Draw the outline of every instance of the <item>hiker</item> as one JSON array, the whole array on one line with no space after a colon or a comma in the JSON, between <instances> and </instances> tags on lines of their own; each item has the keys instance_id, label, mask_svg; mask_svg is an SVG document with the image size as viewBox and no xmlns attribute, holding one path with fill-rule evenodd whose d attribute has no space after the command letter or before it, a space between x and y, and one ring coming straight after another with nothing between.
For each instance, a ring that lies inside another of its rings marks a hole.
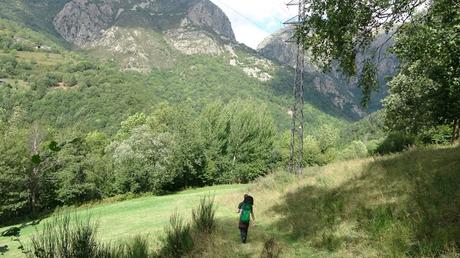
<instances>
[{"instance_id":1,"label":"hiker","mask_svg":"<svg viewBox=\"0 0 460 258\"><path fill-rule=\"evenodd\" d=\"M254 201L253 197L245 193L243 202L241 202L238 206L238 211L236 212L240 213L239 226L241 239L242 243L246 243L247 238L248 234L248 230L250 221L250 216L252 216L253 223L255 223L255 219L253 211L253 207Z\"/></svg>"}]
</instances>

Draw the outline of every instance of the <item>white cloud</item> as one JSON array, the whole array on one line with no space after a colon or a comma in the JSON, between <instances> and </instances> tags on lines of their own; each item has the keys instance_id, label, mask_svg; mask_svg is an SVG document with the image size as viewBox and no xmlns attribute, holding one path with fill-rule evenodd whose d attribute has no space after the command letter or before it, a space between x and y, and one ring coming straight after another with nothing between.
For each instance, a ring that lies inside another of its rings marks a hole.
<instances>
[{"instance_id":1,"label":"white cloud","mask_svg":"<svg viewBox=\"0 0 460 258\"><path fill-rule=\"evenodd\" d=\"M237 40L255 49L257 46L263 39L283 26L282 22L294 16L297 11L295 7L287 8L286 3L290 0L211 0L225 12L231 21Z\"/></svg>"}]
</instances>

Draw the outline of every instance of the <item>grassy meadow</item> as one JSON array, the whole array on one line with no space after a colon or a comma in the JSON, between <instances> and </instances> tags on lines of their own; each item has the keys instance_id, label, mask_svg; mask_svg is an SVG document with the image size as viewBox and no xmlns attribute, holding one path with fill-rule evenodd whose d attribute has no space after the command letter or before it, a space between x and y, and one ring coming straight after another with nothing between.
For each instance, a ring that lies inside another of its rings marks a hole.
<instances>
[{"instance_id":1,"label":"grassy meadow","mask_svg":"<svg viewBox=\"0 0 460 258\"><path fill-rule=\"evenodd\" d=\"M108 242L121 241L138 234L149 236L152 248L158 248L158 239L171 214L177 210L189 220L192 208L197 206L201 197L209 194L214 195L217 206L217 230L207 239L195 239L195 248L189 257L260 257L265 248L282 257L458 257L460 242L460 193L458 187L460 183L460 148L432 148L414 149L401 154L335 163L324 167L308 167L300 178L279 172L260 179L250 185L225 185L185 191L172 195L157 197L146 197L118 202L111 202L79 208L78 212L90 215L99 220L99 237ZM256 224L250 227L248 244L239 244L236 207L245 192L251 193L255 198ZM7 238L0 238L0 244L11 246L5 257L21 257L16 243ZM22 231L21 240L25 243L35 230L32 225Z\"/></svg>"}]
</instances>

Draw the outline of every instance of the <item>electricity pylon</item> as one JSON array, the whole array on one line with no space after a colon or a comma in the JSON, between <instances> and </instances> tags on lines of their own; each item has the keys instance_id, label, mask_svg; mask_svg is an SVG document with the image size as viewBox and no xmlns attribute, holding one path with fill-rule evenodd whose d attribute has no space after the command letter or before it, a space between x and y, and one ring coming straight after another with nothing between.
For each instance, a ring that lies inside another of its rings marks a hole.
<instances>
[{"instance_id":1,"label":"electricity pylon","mask_svg":"<svg viewBox=\"0 0 460 258\"><path fill-rule=\"evenodd\" d=\"M293 106L291 112L292 119L291 124L291 137L290 148L289 171L298 175L301 174L303 166L303 145L304 123L304 68L305 56L304 47L301 39L297 33L298 30L305 20L306 16L305 9L305 0L293 0L286 5L291 6L298 6L298 15L285 22L284 24L294 27L295 31L294 36L288 41L297 43L297 53L295 71L295 78L293 90L294 100Z\"/></svg>"}]
</instances>

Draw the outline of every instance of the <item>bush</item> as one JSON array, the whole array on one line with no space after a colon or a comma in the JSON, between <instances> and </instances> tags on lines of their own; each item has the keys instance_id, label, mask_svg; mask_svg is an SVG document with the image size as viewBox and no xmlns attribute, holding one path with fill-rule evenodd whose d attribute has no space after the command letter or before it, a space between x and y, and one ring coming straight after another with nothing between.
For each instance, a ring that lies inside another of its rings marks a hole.
<instances>
[{"instance_id":1,"label":"bush","mask_svg":"<svg viewBox=\"0 0 460 258\"><path fill-rule=\"evenodd\" d=\"M90 258L95 257L100 257L98 254L106 252L101 244L96 241L96 236L97 224L93 222L90 218L83 219L77 216L71 216L70 214L58 213L50 222L44 222L43 231L36 233L32 238L32 249L28 257L47 258L51 258L60 257L65 258L82 257L86 257Z\"/></svg>"},{"instance_id":2,"label":"bush","mask_svg":"<svg viewBox=\"0 0 460 258\"><path fill-rule=\"evenodd\" d=\"M90 218L82 218L78 216L67 213L58 212L51 221L44 223L43 230L35 234L32 238L32 250L28 253L27 257L44 258L117 258L144 258L155 257L150 253L147 239L141 236L137 236L127 243L119 245L106 245L97 240L96 236L97 228L97 223L93 222Z\"/></svg>"},{"instance_id":3,"label":"bush","mask_svg":"<svg viewBox=\"0 0 460 258\"><path fill-rule=\"evenodd\" d=\"M170 220L170 224L165 229L165 236L162 241L163 242L163 246L159 253L159 257L170 257L172 258L181 257L191 252L193 247L193 242L190 225L185 223L180 215L176 212L171 216Z\"/></svg>"},{"instance_id":4,"label":"bush","mask_svg":"<svg viewBox=\"0 0 460 258\"><path fill-rule=\"evenodd\" d=\"M363 158L367 156L368 155L368 151L366 146L363 142L359 141L354 141L344 149L340 154L341 159L352 159Z\"/></svg>"},{"instance_id":5,"label":"bush","mask_svg":"<svg viewBox=\"0 0 460 258\"><path fill-rule=\"evenodd\" d=\"M147 258L151 257L150 253L149 252L149 246L148 242L146 238L139 236L137 236L130 241L126 246L126 251L123 256L125 258Z\"/></svg>"},{"instance_id":6,"label":"bush","mask_svg":"<svg viewBox=\"0 0 460 258\"><path fill-rule=\"evenodd\" d=\"M261 258L275 258L280 257L281 253L281 248L279 244L276 240L275 238L271 238L264 243L264 247L262 251Z\"/></svg>"},{"instance_id":7,"label":"bush","mask_svg":"<svg viewBox=\"0 0 460 258\"><path fill-rule=\"evenodd\" d=\"M195 228L199 231L203 233L209 233L213 232L216 226L216 222L215 217L216 208L214 203L214 199L210 197L204 197L200 200L200 204L197 209L193 209L192 212L193 224Z\"/></svg>"},{"instance_id":8,"label":"bush","mask_svg":"<svg viewBox=\"0 0 460 258\"><path fill-rule=\"evenodd\" d=\"M451 126L447 125L443 125L445 126L439 126L425 130L422 131L418 136L421 142L425 144L439 144L443 145L450 144L452 139L452 130Z\"/></svg>"},{"instance_id":9,"label":"bush","mask_svg":"<svg viewBox=\"0 0 460 258\"><path fill-rule=\"evenodd\" d=\"M408 149L411 146L415 144L415 138L411 136L405 134L397 133L391 133L378 147L375 151L379 154L385 154L401 152Z\"/></svg>"}]
</instances>

